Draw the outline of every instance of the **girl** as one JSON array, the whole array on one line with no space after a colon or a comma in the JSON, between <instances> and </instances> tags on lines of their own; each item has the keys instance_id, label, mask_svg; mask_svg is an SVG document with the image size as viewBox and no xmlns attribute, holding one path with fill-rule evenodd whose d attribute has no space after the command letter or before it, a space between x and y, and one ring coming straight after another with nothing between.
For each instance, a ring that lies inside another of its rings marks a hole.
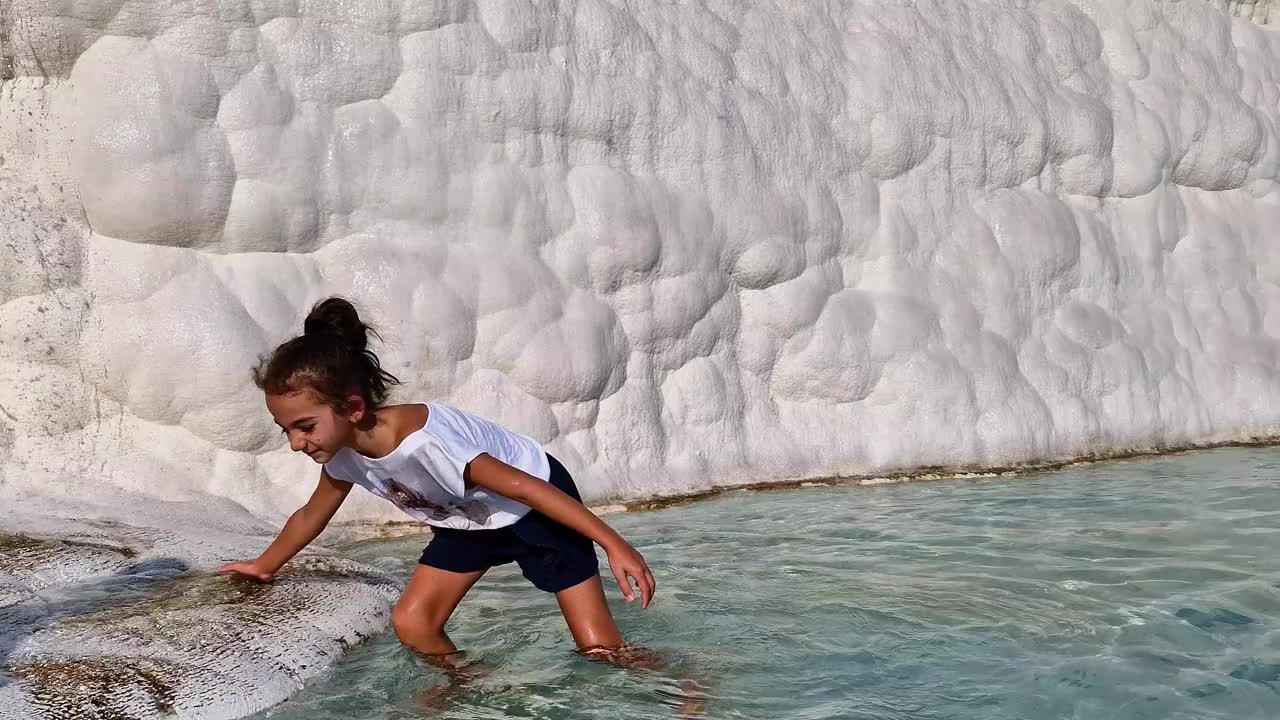
<instances>
[{"instance_id":1,"label":"girl","mask_svg":"<svg viewBox=\"0 0 1280 720\"><path fill-rule=\"evenodd\" d=\"M554 594L580 653L610 655L624 645L605 600L592 541L606 550L610 568L628 603L638 588L643 608L649 605L657 584L642 555L584 506L570 473L534 440L457 409L434 403L383 406L389 385L399 384L367 346L369 333L377 336L347 300L334 297L316 304L305 321L304 334L284 343L254 369L254 381L266 394L266 405L292 447L322 465L318 486L306 504L289 518L279 535L255 561L225 564L217 571L237 574L265 582L324 529L354 485L360 485L433 527L434 535L392 613L392 625L402 643L423 655L442 659L459 651L443 629L458 602L489 567L515 561L535 587Z\"/></svg>"}]
</instances>

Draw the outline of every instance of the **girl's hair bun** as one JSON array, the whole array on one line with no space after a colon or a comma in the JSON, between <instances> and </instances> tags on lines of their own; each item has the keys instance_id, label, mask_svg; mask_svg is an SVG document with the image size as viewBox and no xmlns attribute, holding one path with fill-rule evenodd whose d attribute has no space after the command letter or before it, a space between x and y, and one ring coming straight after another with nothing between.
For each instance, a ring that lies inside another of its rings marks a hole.
<instances>
[{"instance_id":1,"label":"girl's hair bun","mask_svg":"<svg viewBox=\"0 0 1280 720\"><path fill-rule=\"evenodd\" d=\"M379 337L375 329L361 320L354 305L342 297L330 297L315 304L304 321L304 334L282 343L269 355L260 358L253 371L254 383L269 394L282 394L308 388L316 392L323 401L336 409L344 408L349 397L354 394L360 395L371 409L381 406L387 398L389 387L401 381L382 368L379 358L369 347L369 336Z\"/></svg>"},{"instance_id":2,"label":"girl's hair bun","mask_svg":"<svg viewBox=\"0 0 1280 720\"><path fill-rule=\"evenodd\" d=\"M304 334L308 336L324 336L338 341L344 345L357 351L363 351L368 346L368 338L371 328L361 320L355 307L346 299L339 297L330 297L315 304L304 321Z\"/></svg>"}]
</instances>

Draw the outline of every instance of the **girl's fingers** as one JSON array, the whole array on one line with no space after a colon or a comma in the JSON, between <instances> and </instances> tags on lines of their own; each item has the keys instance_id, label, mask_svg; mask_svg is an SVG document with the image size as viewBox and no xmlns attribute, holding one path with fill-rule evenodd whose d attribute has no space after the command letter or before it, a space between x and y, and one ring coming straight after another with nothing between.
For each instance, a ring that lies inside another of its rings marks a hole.
<instances>
[{"instance_id":1,"label":"girl's fingers","mask_svg":"<svg viewBox=\"0 0 1280 720\"><path fill-rule=\"evenodd\" d=\"M621 574L611 568L612 571L622 593L624 598L630 603L634 598L634 595L632 591L625 571Z\"/></svg>"},{"instance_id":2,"label":"girl's fingers","mask_svg":"<svg viewBox=\"0 0 1280 720\"><path fill-rule=\"evenodd\" d=\"M629 602L635 600L635 590L639 590L642 608L648 607L656 590L656 581L651 571L639 553L633 553L634 557L620 558L618 562L610 561L610 568L625 598Z\"/></svg>"},{"instance_id":3,"label":"girl's fingers","mask_svg":"<svg viewBox=\"0 0 1280 720\"><path fill-rule=\"evenodd\" d=\"M636 581L636 587L640 589L640 596L641 598L640 607L649 607L649 601L653 599L653 575L649 575L649 569L642 563L638 572L632 575Z\"/></svg>"},{"instance_id":4,"label":"girl's fingers","mask_svg":"<svg viewBox=\"0 0 1280 720\"><path fill-rule=\"evenodd\" d=\"M251 577L262 582L271 582L274 578L273 574L260 572L248 563L241 562L226 564L216 569L216 572L220 574L234 574L246 577Z\"/></svg>"}]
</instances>

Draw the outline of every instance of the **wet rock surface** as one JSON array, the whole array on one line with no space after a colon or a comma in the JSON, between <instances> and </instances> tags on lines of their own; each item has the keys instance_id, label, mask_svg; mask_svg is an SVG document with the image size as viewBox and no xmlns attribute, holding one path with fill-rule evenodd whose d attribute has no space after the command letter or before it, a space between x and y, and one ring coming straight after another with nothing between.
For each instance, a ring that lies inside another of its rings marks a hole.
<instances>
[{"instance_id":1,"label":"wet rock surface","mask_svg":"<svg viewBox=\"0 0 1280 720\"><path fill-rule=\"evenodd\" d=\"M215 574L212 556L251 557L250 549L262 547L263 539L213 535L207 530L190 537L162 530L113 522L85 521L79 534L61 535L0 528L0 720L56 719L139 720L154 718L237 718L283 701L352 646L385 629L391 604L400 591L399 581L337 556L311 550L296 558L269 584Z\"/></svg>"}]
</instances>

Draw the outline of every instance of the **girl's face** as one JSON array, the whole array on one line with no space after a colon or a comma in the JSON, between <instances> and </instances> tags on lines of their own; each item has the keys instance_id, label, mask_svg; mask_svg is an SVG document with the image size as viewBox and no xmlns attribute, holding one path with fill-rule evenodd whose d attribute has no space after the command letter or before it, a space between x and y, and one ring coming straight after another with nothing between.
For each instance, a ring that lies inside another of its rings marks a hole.
<instances>
[{"instance_id":1,"label":"girl's face","mask_svg":"<svg viewBox=\"0 0 1280 720\"><path fill-rule=\"evenodd\" d=\"M336 412L309 389L278 395L266 394L266 404L274 419L288 438L291 449L297 452L303 452L316 462L322 464L329 461L342 447L350 445L353 439L355 426L363 416L363 403L359 397L354 398L355 404L349 403L350 413L343 415Z\"/></svg>"}]
</instances>

